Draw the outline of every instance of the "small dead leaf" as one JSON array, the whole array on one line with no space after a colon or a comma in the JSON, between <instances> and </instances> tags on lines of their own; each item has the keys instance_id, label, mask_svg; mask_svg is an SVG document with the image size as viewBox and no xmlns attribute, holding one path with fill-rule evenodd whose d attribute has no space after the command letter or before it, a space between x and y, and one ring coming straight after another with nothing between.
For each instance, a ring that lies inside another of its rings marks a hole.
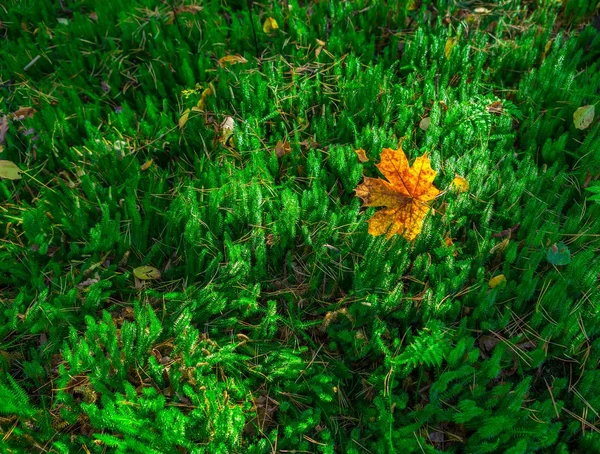
<instances>
[{"instance_id":1,"label":"small dead leaf","mask_svg":"<svg viewBox=\"0 0 600 454\"><path fill-rule=\"evenodd\" d=\"M1 117L0 118L0 145L4 143L5 143L6 136L8 129L8 124L6 115L5 115Z\"/></svg>"},{"instance_id":2,"label":"small dead leaf","mask_svg":"<svg viewBox=\"0 0 600 454\"><path fill-rule=\"evenodd\" d=\"M426 132L429 127L431 122L431 118L428 116L429 117L425 117L420 121L419 128Z\"/></svg>"},{"instance_id":3,"label":"small dead leaf","mask_svg":"<svg viewBox=\"0 0 600 454\"><path fill-rule=\"evenodd\" d=\"M104 93L107 94L109 93L111 89L110 85L108 85L108 83L104 81L101 81L101 88Z\"/></svg>"},{"instance_id":4,"label":"small dead leaf","mask_svg":"<svg viewBox=\"0 0 600 454\"><path fill-rule=\"evenodd\" d=\"M178 124L180 129L183 129L188 120L190 110L189 108L185 110L179 120Z\"/></svg>"},{"instance_id":5,"label":"small dead leaf","mask_svg":"<svg viewBox=\"0 0 600 454\"><path fill-rule=\"evenodd\" d=\"M446 59L449 59L452 52L453 48L456 44L458 40L457 38L448 38L445 45L444 52Z\"/></svg>"},{"instance_id":6,"label":"small dead leaf","mask_svg":"<svg viewBox=\"0 0 600 454\"><path fill-rule=\"evenodd\" d=\"M235 122L233 117L227 116L220 126L221 130L221 136L219 140L222 144L226 144L229 139L232 135L235 127Z\"/></svg>"},{"instance_id":7,"label":"small dead leaf","mask_svg":"<svg viewBox=\"0 0 600 454\"><path fill-rule=\"evenodd\" d=\"M17 180L21 179L21 171L17 165L14 162L6 160L0 160L0 178L12 180Z\"/></svg>"},{"instance_id":8,"label":"small dead leaf","mask_svg":"<svg viewBox=\"0 0 600 454\"><path fill-rule=\"evenodd\" d=\"M213 95L214 93L214 88L212 84L209 84L209 87L204 90L201 95L201 97L197 104L197 106L198 110L203 111L208 97ZM197 109L192 109L195 110Z\"/></svg>"},{"instance_id":9,"label":"small dead leaf","mask_svg":"<svg viewBox=\"0 0 600 454\"><path fill-rule=\"evenodd\" d=\"M541 57L543 62L544 58L545 59L552 47L552 45L554 41L553 38L546 43L544 50Z\"/></svg>"},{"instance_id":10,"label":"small dead leaf","mask_svg":"<svg viewBox=\"0 0 600 454\"><path fill-rule=\"evenodd\" d=\"M283 141L279 140L276 145L275 148L275 152L277 157L280 158L287 154L291 153L291 148L290 144L286 141L282 142Z\"/></svg>"},{"instance_id":11,"label":"small dead leaf","mask_svg":"<svg viewBox=\"0 0 600 454\"><path fill-rule=\"evenodd\" d=\"M81 282L77 287L81 288L85 288L90 286L94 284L99 282L100 278L98 273L96 273L94 277L95 278L89 278Z\"/></svg>"},{"instance_id":12,"label":"small dead leaf","mask_svg":"<svg viewBox=\"0 0 600 454\"><path fill-rule=\"evenodd\" d=\"M502 102L498 101L494 101L486 107L487 112L490 113L500 116L503 112L503 106Z\"/></svg>"},{"instance_id":13,"label":"small dead leaf","mask_svg":"<svg viewBox=\"0 0 600 454\"><path fill-rule=\"evenodd\" d=\"M88 18L94 21L98 21L98 16L96 12L91 12L88 16Z\"/></svg>"},{"instance_id":14,"label":"small dead leaf","mask_svg":"<svg viewBox=\"0 0 600 454\"><path fill-rule=\"evenodd\" d=\"M150 159L143 164L140 169L141 171L145 171L151 167L153 163L153 161L154 160Z\"/></svg>"},{"instance_id":15,"label":"small dead leaf","mask_svg":"<svg viewBox=\"0 0 600 454\"><path fill-rule=\"evenodd\" d=\"M316 40L318 45L318 46L315 50L315 55L317 58L327 43L323 41L318 39Z\"/></svg>"},{"instance_id":16,"label":"small dead leaf","mask_svg":"<svg viewBox=\"0 0 600 454\"><path fill-rule=\"evenodd\" d=\"M483 335L478 338L479 345L481 349L486 351L487 352L491 352L494 348L500 341L501 340L496 337L485 335Z\"/></svg>"},{"instance_id":17,"label":"small dead leaf","mask_svg":"<svg viewBox=\"0 0 600 454\"><path fill-rule=\"evenodd\" d=\"M592 122L594 118L595 112L595 105L587 105L577 109L573 114L573 118L574 124L577 129L583 130L587 128Z\"/></svg>"},{"instance_id":18,"label":"small dead leaf","mask_svg":"<svg viewBox=\"0 0 600 454\"><path fill-rule=\"evenodd\" d=\"M70 23L69 19L65 18L57 18L57 22L62 25L68 25Z\"/></svg>"},{"instance_id":19,"label":"small dead leaf","mask_svg":"<svg viewBox=\"0 0 600 454\"><path fill-rule=\"evenodd\" d=\"M489 286L490 288L494 288L500 285L505 285L507 281L504 275L500 273L500 275L494 277L489 280Z\"/></svg>"},{"instance_id":20,"label":"small dead leaf","mask_svg":"<svg viewBox=\"0 0 600 454\"><path fill-rule=\"evenodd\" d=\"M365 162L369 161L369 159L366 155L366 153L364 149L360 148L356 150L354 150L358 157L359 161L364 163Z\"/></svg>"},{"instance_id":21,"label":"small dead leaf","mask_svg":"<svg viewBox=\"0 0 600 454\"><path fill-rule=\"evenodd\" d=\"M33 118L33 117L36 112L35 108L29 107L20 107L18 110L13 113L13 120L23 120L27 118Z\"/></svg>"},{"instance_id":22,"label":"small dead leaf","mask_svg":"<svg viewBox=\"0 0 600 454\"><path fill-rule=\"evenodd\" d=\"M169 11L169 18L166 24L170 24L174 23L175 17L177 14L184 13L190 13L194 15L198 12L202 10L202 7L198 5L183 5L179 7L178 7L173 11Z\"/></svg>"},{"instance_id":23,"label":"small dead leaf","mask_svg":"<svg viewBox=\"0 0 600 454\"><path fill-rule=\"evenodd\" d=\"M468 181L464 178L458 175L457 174L451 183L452 188L456 191L460 193L461 193L465 192L469 190L469 185Z\"/></svg>"},{"instance_id":24,"label":"small dead leaf","mask_svg":"<svg viewBox=\"0 0 600 454\"><path fill-rule=\"evenodd\" d=\"M271 17L267 17L263 24L263 32L267 34L271 33L275 30L279 29L278 25L275 19Z\"/></svg>"},{"instance_id":25,"label":"small dead leaf","mask_svg":"<svg viewBox=\"0 0 600 454\"><path fill-rule=\"evenodd\" d=\"M223 67L227 64L232 65L239 63L247 63L246 59L240 55L228 55L219 59L219 64L222 68Z\"/></svg>"},{"instance_id":26,"label":"small dead leaf","mask_svg":"<svg viewBox=\"0 0 600 454\"><path fill-rule=\"evenodd\" d=\"M160 279L161 275L160 271L156 268L151 266L139 266L141 267L134 268L133 272L135 277L141 280Z\"/></svg>"}]
</instances>

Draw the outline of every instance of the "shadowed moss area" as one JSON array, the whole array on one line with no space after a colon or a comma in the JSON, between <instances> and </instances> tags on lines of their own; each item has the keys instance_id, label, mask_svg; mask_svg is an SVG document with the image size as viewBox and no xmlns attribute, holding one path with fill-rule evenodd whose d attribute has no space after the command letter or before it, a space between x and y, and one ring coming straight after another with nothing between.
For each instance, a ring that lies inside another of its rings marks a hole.
<instances>
[{"instance_id":1,"label":"shadowed moss area","mask_svg":"<svg viewBox=\"0 0 600 454\"><path fill-rule=\"evenodd\" d=\"M600 104L600 17L595 1L481 2L427 1L226 1L8 0L0 6L0 451L11 453L260 453L283 452L346 453L588 453L600 451L600 370L600 203ZM412 165L419 156L428 155L439 190L415 239L369 235L369 221L382 208L364 205L355 191L367 178L378 178L382 149L401 147Z\"/></svg>"}]
</instances>

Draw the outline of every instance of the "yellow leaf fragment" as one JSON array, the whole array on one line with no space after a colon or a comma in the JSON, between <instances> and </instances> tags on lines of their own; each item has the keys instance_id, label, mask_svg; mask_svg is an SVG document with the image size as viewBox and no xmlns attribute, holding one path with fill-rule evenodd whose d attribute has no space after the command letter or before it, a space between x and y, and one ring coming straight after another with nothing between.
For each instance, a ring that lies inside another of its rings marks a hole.
<instances>
[{"instance_id":1,"label":"yellow leaf fragment","mask_svg":"<svg viewBox=\"0 0 600 454\"><path fill-rule=\"evenodd\" d=\"M470 186L469 185L468 181L464 178L458 175L457 174L451 183L452 188L456 191L460 193L468 191Z\"/></svg>"},{"instance_id":2,"label":"yellow leaf fragment","mask_svg":"<svg viewBox=\"0 0 600 454\"><path fill-rule=\"evenodd\" d=\"M199 110L203 111L208 97L213 95L214 93L214 88L212 84L209 84L209 87L204 90L201 95L201 97L196 106Z\"/></svg>"},{"instance_id":3,"label":"yellow leaf fragment","mask_svg":"<svg viewBox=\"0 0 600 454\"><path fill-rule=\"evenodd\" d=\"M388 239L395 234L402 234L408 241L412 240L420 233L424 219L430 208L430 202L441 193L432 183L438 173L431 168L429 157L425 155L418 157L411 167L403 150L400 146L397 150L383 148L380 163L376 166L386 179L365 177L363 182L355 190L357 196L363 199L363 206L385 207L370 218L368 232L375 236L385 234Z\"/></svg>"},{"instance_id":4,"label":"yellow leaf fragment","mask_svg":"<svg viewBox=\"0 0 600 454\"><path fill-rule=\"evenodd\" d=\"M494 277L489 280L489 286L490 288L494 288L498 286L499 285L505 285L507 281L504 275L500 273L500 275Z\"/></svg>"},{"instance_id":5,"label":"yellow leaf fragment","mask_svg":"<svg viewBox=\"0 0 600 454\"><path fill-rule=\"evenodd\" d=\"M178 124L180 129L183 129L188 120L190 110L189 108L185 110L179 120Z\"/></svg>"},{"instance_id":6,"label":"yellow leaf fragment","mask_svg":"<svg viewBox=\"0 0 600 454\"><path fill-rule=\"evenodd\" d=\"M133 272L135 277L142 280L160 279L161 275L160 271L156 268L151 266L139 266L141 267L134 268Z\"/></svg>"},{"instance_id":7,"label":"yellow leaf fragment","mask_svg":"<svg viewBox=\"0 0 600 454\"><path fill-rule=\"evenodd\" d=\"M239 55L228 55L219 59L219 64L222 68L223 67L227 64L232 65L239 63L247 63L247 61L243 56Z\"/></svg>"},{"instance_id":8,"label":"yellow leaf fragment","mask_svg":"<svg viewBox=\"0 0 600 454\"><path fill-rule=\"evenodd\" d=\"M457 38L448 38L445 45L444 52L446 59L449 59L454 46L455 46L458 40Z\"/></svg>"},{"instance_id":9,"label":"yellow leaf fragment","mask_svg":"<svg viewBox=\"0 0 600 454\"><path fill-rule=\"evenodd\" d=\"M6 160L0 160L0 178L12 180L17 180L21 179L21 171L17 165L14 162Z\"/></svg>"},{"instance_id":10,"label":"yellow leaf fragment","mask_svg":"<svg viewBox=\"0 0 600 454\"><path fill-rule=\"evenodd\" d=\"M574 124L577 129L583 130L587 128L592 122L594 118L595 112L595 105L587 105L577 109L573 114L573 118Z\"/></svg>"},{"instance_id":11,"label":"yellow leaf fragment","mask_svg":"<svg viewBox=\"0 0 600 454\"><path fill-rule=\"evenodd\" d=\"M140 170L143 171L145 171L150 168L153 164L153 160L151 159L147 161L142 165Z\"/></svg>"},{"instance_id":12,"label":"yellow leaf fragment","mask_svg":"<svg viewBox=\"0 0 600 454\"><path fill-rule=\"evenodd\" d=\"M369 161L369 159L366 155L366 153L364 149L360 148L356 150L354 150L358 157L359 161L364 163L365 162Z\"/></svg>"},{"instance_id":13,"label":"yellow leaf fragment","mask_svg":"<svg viewBox=\"0 0 600 454\"><path fill-rule=\"evenodd\" d=\"M318 45L318 46L315 50L315 56L318 57L325 46L326 44L326 42L318 39L316 40Z\"/></svg>"},{"instance_id":14,"label":"yellow leaf fragment","mask_svg":"<svg viewBox=\"0 0 600 454\"><path fill-rule=\"evenodd\" d=\"M278 29L279 28L277 23L275 19L271 17L267 17L263 24L263 32L267 34L271 33L273 31Z\"/></svg>"}]
</instances>

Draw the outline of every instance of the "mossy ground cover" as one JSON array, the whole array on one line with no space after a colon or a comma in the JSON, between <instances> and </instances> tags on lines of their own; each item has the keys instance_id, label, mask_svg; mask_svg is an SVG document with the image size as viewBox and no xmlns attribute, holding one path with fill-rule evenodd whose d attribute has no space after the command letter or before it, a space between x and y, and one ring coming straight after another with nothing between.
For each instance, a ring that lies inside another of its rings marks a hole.
<instances>
[{"instance_id":1,"label":"mossy ground cover","mask_svg":"<svg viewBox=\"0 0 600 454\"><path fill-rule=\"evenodd\" d=\"M497 3L441 1L268 1L248 6L246 2L70 1L11 0L0 5L0 142L4 176L0 181L0 444L3 452L264 453L268 452L455 453L599 452L600 266L600 205L591 198L600 173L600 127L597 118L584 128L573 123L576 110L600 101L600 18L594 1L508 1ZM377 168L383 148L401 145L411 162L427 153L441 190L415 239L369 235L367 222L379 209L363 206L355 191L365 177L382 177ZM467 192L452 189L456 174L468 180Z\"/></svg>"}]
</instances>

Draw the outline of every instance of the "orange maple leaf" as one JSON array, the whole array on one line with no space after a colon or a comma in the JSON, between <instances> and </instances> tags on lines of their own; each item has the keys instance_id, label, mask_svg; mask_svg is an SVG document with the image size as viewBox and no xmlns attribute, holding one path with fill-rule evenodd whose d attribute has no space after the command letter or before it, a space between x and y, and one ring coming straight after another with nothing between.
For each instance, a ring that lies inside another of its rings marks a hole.
<instances>
[{"instance_id":1,"label":"orange maple leaf","mask_svg":"<svg viewBox=\"0 0 600 454\"><path fill-rule=\"evenodd\" d=\"M384 148L381 154L380 162L377 167L387 180L376 178L365 177L363 182L355 190L357 196L363 199L364 206L380 206L385 208L376 212L369 222L368 233L375 236L385 234L389 240L394 234L402 234L408 241L412 240L421 232L423 221L429 209L429 203L441 193L432 183L437 173L431 167L429 158L427 154L417 158L411 168L401 146L396 150Z\"/></svg>"}]
</instances>

